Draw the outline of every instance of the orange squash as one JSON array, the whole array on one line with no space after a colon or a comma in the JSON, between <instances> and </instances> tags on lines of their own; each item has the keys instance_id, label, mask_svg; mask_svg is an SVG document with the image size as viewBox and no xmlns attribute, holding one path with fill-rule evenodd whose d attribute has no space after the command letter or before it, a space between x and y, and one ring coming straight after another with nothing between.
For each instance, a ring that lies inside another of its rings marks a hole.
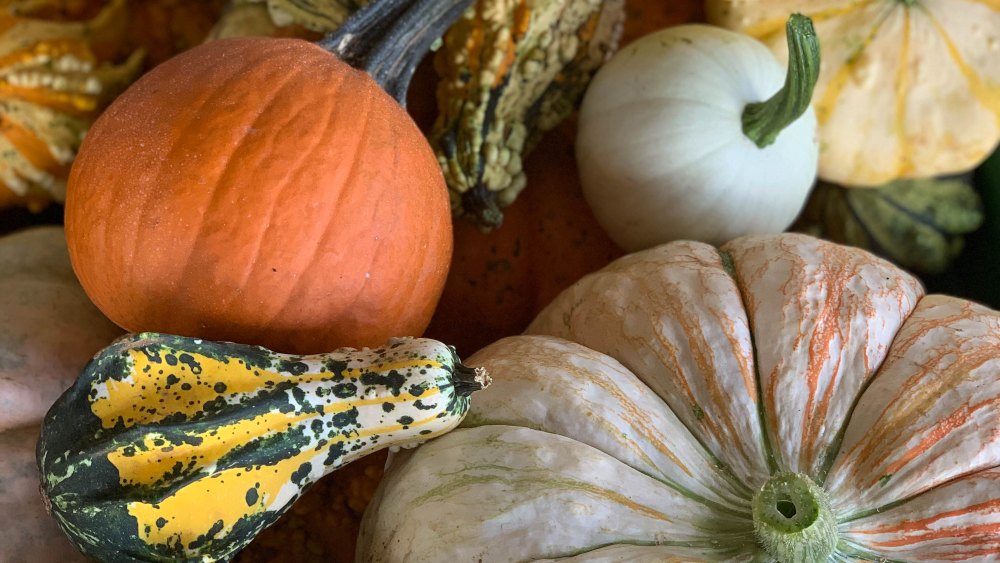
<instances>
[{"instance_id":1,"label":"orange squash","mask_svg":"<svg viewBox=\"0 0 1000 563\"><path fill-rule=\"evenodd\" d=\"M425 329L444 284L452 249L450 209L442 174L430 147L405 110L367 73L353 69L319 46L299 39L233 38L205 43L159 65L118 98L91 128L71 173L66 205L67 238L74 269L91 299L111 320L131 331L154 331L264 345L280 352L317 352L343 346L375 346L393 335L418 335ZM432 6L434 1L423 0L416 6ZM421 33L435 34L432 25Z\"/></svg>"}]
</instances>

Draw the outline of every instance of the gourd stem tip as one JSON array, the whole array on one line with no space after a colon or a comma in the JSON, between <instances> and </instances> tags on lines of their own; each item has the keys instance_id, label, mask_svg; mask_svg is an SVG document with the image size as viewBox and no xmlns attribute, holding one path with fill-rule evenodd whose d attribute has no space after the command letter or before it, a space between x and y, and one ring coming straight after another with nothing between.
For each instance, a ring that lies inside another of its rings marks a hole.
<instances>
[{"instance_id":1,"label":"gourd stem tip","mask_svg":"<svg viewBox=\"0 0 1000 563\"><path fill-rule=\"evenodd\" d=\"M458 362L454 369L455 390L458 395L468 397L473 393L487 387L492 383L492 379L484 367L470 367Z\"/></svg>"},{"instance_id":2,"label":"gourd stem tip","mask_svg":"<svg viewBox=\"0 0 1000 563\"><path fill-rule=\"evenodd\" d=\"M819 77L820 61L820 45L811 19L801 14L791 14L786 24L786 32L789 56L788 69L785 82L782 88L767 101L747 104L742 115L742 126L744 134L760 148L764 148L775 142L781 131L794 122L808 110L816 83Z\"/></svg>"}]
</instances>

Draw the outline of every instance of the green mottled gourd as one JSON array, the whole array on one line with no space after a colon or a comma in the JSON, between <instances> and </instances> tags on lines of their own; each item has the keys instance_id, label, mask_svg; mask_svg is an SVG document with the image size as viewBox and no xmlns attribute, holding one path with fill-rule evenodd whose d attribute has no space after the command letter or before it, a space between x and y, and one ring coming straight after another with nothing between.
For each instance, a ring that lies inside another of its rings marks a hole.
<instances>
[{"instance_id":1,"label":"green mottled gourd","mask_svg":"<svg viewBox=\"0 0 1000 563\"><path fill-rule=\"evenodd\" d=\"M276 353L261 347L151 333L125 335L97 354L75 384L54 404L44 421L37 451L43 494L58 524L81 551L102 561L227 561L284 512L312 482L352 461L386 447L413 445L452 430L468 412L471 393L489 384L485 371L464 366L451 347L430 339L393 339L384 347L373 349L342 349L326 354L295 356Z\"/></svg>"}]
</instances>

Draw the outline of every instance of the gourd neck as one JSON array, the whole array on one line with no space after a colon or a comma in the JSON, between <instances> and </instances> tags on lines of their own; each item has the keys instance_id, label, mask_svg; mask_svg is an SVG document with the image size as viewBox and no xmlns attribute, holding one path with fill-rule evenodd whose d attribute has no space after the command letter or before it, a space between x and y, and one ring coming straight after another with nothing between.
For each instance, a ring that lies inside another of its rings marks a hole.
<instances>
[{"instance_id":1,"label":"gourd neck","mask_svg":"<svg viewBox=\"0 0 1000 563\"><path fill-rule=\"evenodd\" d=\"M405 107L407 89L417 65L451 25L473 4L475 0L373 0L354 13L338 28L316 43L357 69L366 71L387 92Z\"/></svg>"},{"instance_id":2,"label":"gourd neck","mask_svg":"<svg viewBox=\"0 0 1000 563\"><path fill-rule=\"evenodd\" d=\"M791 472L774 475L752 498L752 514L755 533L760 547L776 560L785 563L800 561L826 561L836 548L839 539L834 516L826 493L807 476Z\"/></svg>"},{"instance_id":3,"label":"gourd neck","mask_svg":"<svg viewBox=\"0 0 1000 563\"><path fill-rule=\"evenodd\" d=\"M766 101L748 104L744 109L742 116L743 133L760 148L764 148L773 143L782 130L794 122L809 108L814 88L819 77L820 61L820 46L811 20L802 14L793 14L787 22L786 29L789 56L788 69L784 85L776 94Z\"/></svg>"}]
</instances>

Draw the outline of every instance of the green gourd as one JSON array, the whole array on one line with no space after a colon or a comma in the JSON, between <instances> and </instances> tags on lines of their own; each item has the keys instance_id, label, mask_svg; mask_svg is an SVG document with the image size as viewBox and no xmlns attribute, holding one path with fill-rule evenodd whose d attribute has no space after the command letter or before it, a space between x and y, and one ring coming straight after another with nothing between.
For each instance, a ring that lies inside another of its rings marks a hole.
<instances>
[{"instance_id":1,"label":"green gourd","mask_svg":"<svg viewBox=\"0 0 1000 563\"><path fill-rule=\"evenodd\" d=\"M490 383L485 371L463 366L451 347L431 339L393 339L384 347L373 349L342 349L326 354L295 356L276 353L261 347L144 332L123 337L96 355L70 389L52 406L43 423L37 451L43 494L56 522L83 553L102 561L228 560L278 517L316 480L351 461L387 447L415 445L453 429L469 409L471 393Z\"/></svg>"}]
</instances>

